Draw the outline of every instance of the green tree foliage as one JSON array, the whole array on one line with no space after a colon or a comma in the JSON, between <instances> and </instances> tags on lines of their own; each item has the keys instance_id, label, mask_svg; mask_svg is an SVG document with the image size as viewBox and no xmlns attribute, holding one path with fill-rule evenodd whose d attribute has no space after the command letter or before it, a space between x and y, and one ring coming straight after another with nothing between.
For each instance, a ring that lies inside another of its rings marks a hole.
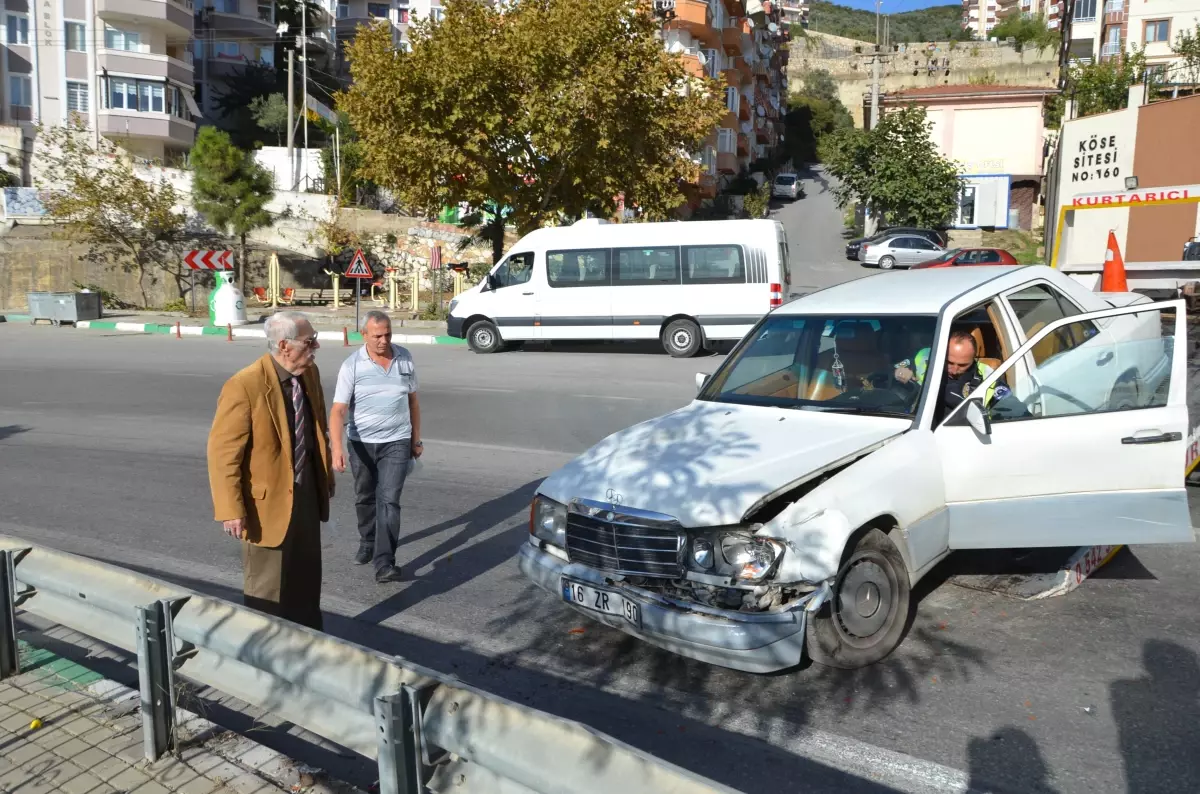
<instances>
[{"instance_id":1,"label":"green tree foliage","mask_svg":"<svg viewBox=\"0 0 1200 794\"><path fill-rule=\"evenodd\" d=\"M1061 42L1061 35L1059 31L1048 27L1046 18L1042 15L1026 17L1019 13L1012 13L999 22L988 35L1002 41L1012 38L1022 47L1029 46L1041 50L1057 48Z\"/></svg>"},{"instance_id":2,"label":"green tree foliage","mask_svg":"<svg viewBox=\"0 0 1200 794\"><path fill-rule=\"evenodd\" d=\"M423 19L410 29L411 52L396 51L388 27L361 30L348 50L354 82L339 100L364 144L365 176L394 192L407 205L429 214L462 202L481 208L489 202L512 209L512 222L522 231L565 217L578 217L588 210L605 217L614 214L619 193L649 217L668 217L684 200L680 184L695 177L699 168L694 156L726 111L717 83L690 79L679 56L666 53L658 36L658 24L641 0L526 0L499 10L483 0L446 0L444 21L435 24Z\"/></svg>"},{"instance_id":3,"label":"green tree foliage","mask_svg":"<svg viewBox=\"0 0 1200 794\"><path fill-rule=\"evenodd\" d=\"M1068 78L1068 94L1073 95L1076 105L1076 117L1084 117L1125 108L1128 103L1129 87L1142 80L1146 65L1144 51L1133 51L1120 58L1113 58L1089 64L1071 66Z\"/></svg>"},{"instance_id":4,"label":"green tree foliage","mask_svg":"<svg viewBox=\"0 0 1200 794\"><path fill-rule=\"evenodd\" d=\"M196 210L213 226L240 239L239 287L244 294L247 264L247 234L254 229L270 225L273 219L264 207L273 197L273 178L250 154L234 146L228 134L213 127L202 127L191 153L191 164L194 172L193 201Z\"/></svg>"},{"instance_id":5,"label":"green tree foliage","mask_svg":"<svg viewBox=\"0 0 1200 794\"><path fill-rule=\"evenodd\" d=\"M826 170L839 180L834 190L839 205L844 207L855 201L869 202L876 213L895 225L942 226L952 217L960 187L956 165L941 155L931 140L925 110L917 106L908 106L898 111L887 113L872 130L842 129L827 137L823 147Z\"/></svg>"},{"instance_id":6,"label":"green tree foliage","mask_svg":"<svg viewBox=\"0 0 1200 794\"><path fill-rule=\"evenodd\" d=\"M825 69L813 69L804 74L802 95L831 102L836 100L840 101L836 82L830 72Z\"/></svg>"},{"instance_id":7,"label":"green tree foliage","mask_svg":"<svg viewBox=\"0 0 1200 794\"><path fill-rule=\"evenodd\" d=\"M895 43L939 41L969 40L970 34L962 29L962 8L960 4L939 6L889 15L890 40ZM876 15L873 11L859 10L821 0L809 2L809 30L850 38L873 43L876 39Z\"/></svg>"},{"instance_id":8,"label":"green tree foliage","mask_svg":"<svg viewBox=\"0 0 1200 794\"><path fill-rule=\"evenodd\" d=\"M42 203L51 217L67 226L72 238L82 240L90 246L89 256L137 274L143 307L149 305L147 284L157 281L159 270L177 276L178 253L174 248L184 232L187 216L176 208L183 198L165 177L150 179L138 174L128 154L103 137L94 145L92 135L82 120L74 119L67 125L38 128L37 141L41 178L38 185L51 191Z\"/></svg>"},{"instance_id":9,"label":"green tree foliage","mask_svg":"<svg viewBox=\"0 0 1200 794\"><path fill-rule=\"evenodd\" d=\"M259 128L274 135L277 146L283 146L286 137L288 118L288 110L286 96L280 92L256 97L250 102L249 109L252 117Z\"/></svg>"},{"instance_id":10,"label":"green tree foliage","mask_svg":"<svg viewBox=\"0 0 1200 794\"><path fill-rule=\"evenodd\" d=\"M838 130L854 126L852 116L839 99L836 84L831 74L825 70L811 70L804 75L802 91L789 97L788 111L785 117L785 144L793 162L798 165L819 160L820 143L828 135Z\"/></svg>"},{"instance_id":11,"label":"green tree foliage","mask_svg":"<svg viewBox=\"0 0 1200 794\"><path fill-rule=\"evenodd\" d=\"M1172 53L1176 55L1180 60L1173 74L1168 77L1169 82L1186 84L1194 95L1200 83L1200 23L1193 29L1184 29L1180 31L1171 47Z\"/></svg>"}]
</instances>

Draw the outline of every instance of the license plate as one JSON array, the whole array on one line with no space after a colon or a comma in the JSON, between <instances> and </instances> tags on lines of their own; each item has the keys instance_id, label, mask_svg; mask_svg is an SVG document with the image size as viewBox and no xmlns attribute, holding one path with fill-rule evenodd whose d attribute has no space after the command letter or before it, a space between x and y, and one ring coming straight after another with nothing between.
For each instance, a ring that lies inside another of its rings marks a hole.
<instances>
[{"instance_id":1,"label":"license plate","mask_svg":"<svg viewBox=\"0 0 1200 794\"><path fill-rule=\"evenodd\" d=\"M593 587L564 577L561 581L562 594L564 601L582 607L587 610L620 617L635 627L641 628L640 609L638 604L613 591Z\"/></svg>"}]
</instances>

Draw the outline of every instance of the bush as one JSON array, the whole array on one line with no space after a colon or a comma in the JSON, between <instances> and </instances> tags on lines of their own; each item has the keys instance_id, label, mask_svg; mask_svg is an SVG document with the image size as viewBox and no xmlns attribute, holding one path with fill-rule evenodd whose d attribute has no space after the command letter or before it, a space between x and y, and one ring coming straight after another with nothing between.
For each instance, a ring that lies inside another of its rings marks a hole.
<instances>
[{"instance_id":1,"label":"bush","mask_svg":"<svg viewBox=\"0 0 1200 794\"><path fill-rule=\"evenodd\" d=\"M744 196L743 208L751 219L758 219L766 217L769 208L770 194L770 186L765 182L763 185L755 190L748 193Z\"/></svg>"},{"instance_id":2,"label":"bush","mask_svg":"<svg viewBox=\"0 0 1200 794\"><path fill-rule=\"evenodd\" d=\"M169 301L163 306L163 311L168 312L188 312L188 305L186 301L182 296Z\"/></svg>"}]
</instances>

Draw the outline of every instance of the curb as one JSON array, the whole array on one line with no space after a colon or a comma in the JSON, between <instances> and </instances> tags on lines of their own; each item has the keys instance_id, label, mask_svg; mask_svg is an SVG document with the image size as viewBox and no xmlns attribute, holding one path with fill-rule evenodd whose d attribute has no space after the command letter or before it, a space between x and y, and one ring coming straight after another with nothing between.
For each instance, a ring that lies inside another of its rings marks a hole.
<instances>
[{"instance_id":1,"label":"curb","mask_svg":"<svg viewBox=\"0 0 1200 794\"><path fill-rule=\"evenodd\" d=\"M188 336L213 336L241 338L266 338L264 329L244 326L231 327L119 322L109 321L79 321L75 327L79 329L102 330L135 333ZM399 344L464 345L465 340L443 335L415 335L393 334L393 342ZM317 338L322 341L341 341L354 344L362 344L362 334L358 332L318 331Z\"/></svg>"}]
</instances>

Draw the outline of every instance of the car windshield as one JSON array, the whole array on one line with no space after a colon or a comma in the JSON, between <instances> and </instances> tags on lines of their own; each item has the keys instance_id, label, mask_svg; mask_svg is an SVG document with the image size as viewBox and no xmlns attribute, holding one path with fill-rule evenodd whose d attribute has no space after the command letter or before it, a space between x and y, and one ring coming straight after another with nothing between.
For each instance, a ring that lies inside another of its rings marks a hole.
<instances>
[{"instance_id":1,"label":"car windshield","mask_svg":"<svg viewBox=\"0 0 1200 794\"><path fill-rule=\"evenodd\" d=\"M777 185L782 185L786 186L794 183L796 178L793 176L778 176L775 181Z\"/></svg>"},{"instance_id":2,"label":"car windshield","mask_svg":"<svg viewBox=\"0 0 1200 794\"><path fill-rule=\"evenodd\" d=\"M897 366L907 363L910 368L918 352L931 346L936 322L934 315L831 316L775 315L769 316L706 385L698 399L726 403L773 406L793 409L913 417L924 385L911 381L902 384L893 376Z\"/></svg>"},{"instance_id":3,"label":"car windshield","mask_svg":"<svg viewBox=\"0 0 1200 794\"><path fill-rule=\"evenodd\" d=\"M943 262L950 261L960 253L961 249L950 249L943 254L931 260L935 262Z\"/></svg>"}]
</instances>

